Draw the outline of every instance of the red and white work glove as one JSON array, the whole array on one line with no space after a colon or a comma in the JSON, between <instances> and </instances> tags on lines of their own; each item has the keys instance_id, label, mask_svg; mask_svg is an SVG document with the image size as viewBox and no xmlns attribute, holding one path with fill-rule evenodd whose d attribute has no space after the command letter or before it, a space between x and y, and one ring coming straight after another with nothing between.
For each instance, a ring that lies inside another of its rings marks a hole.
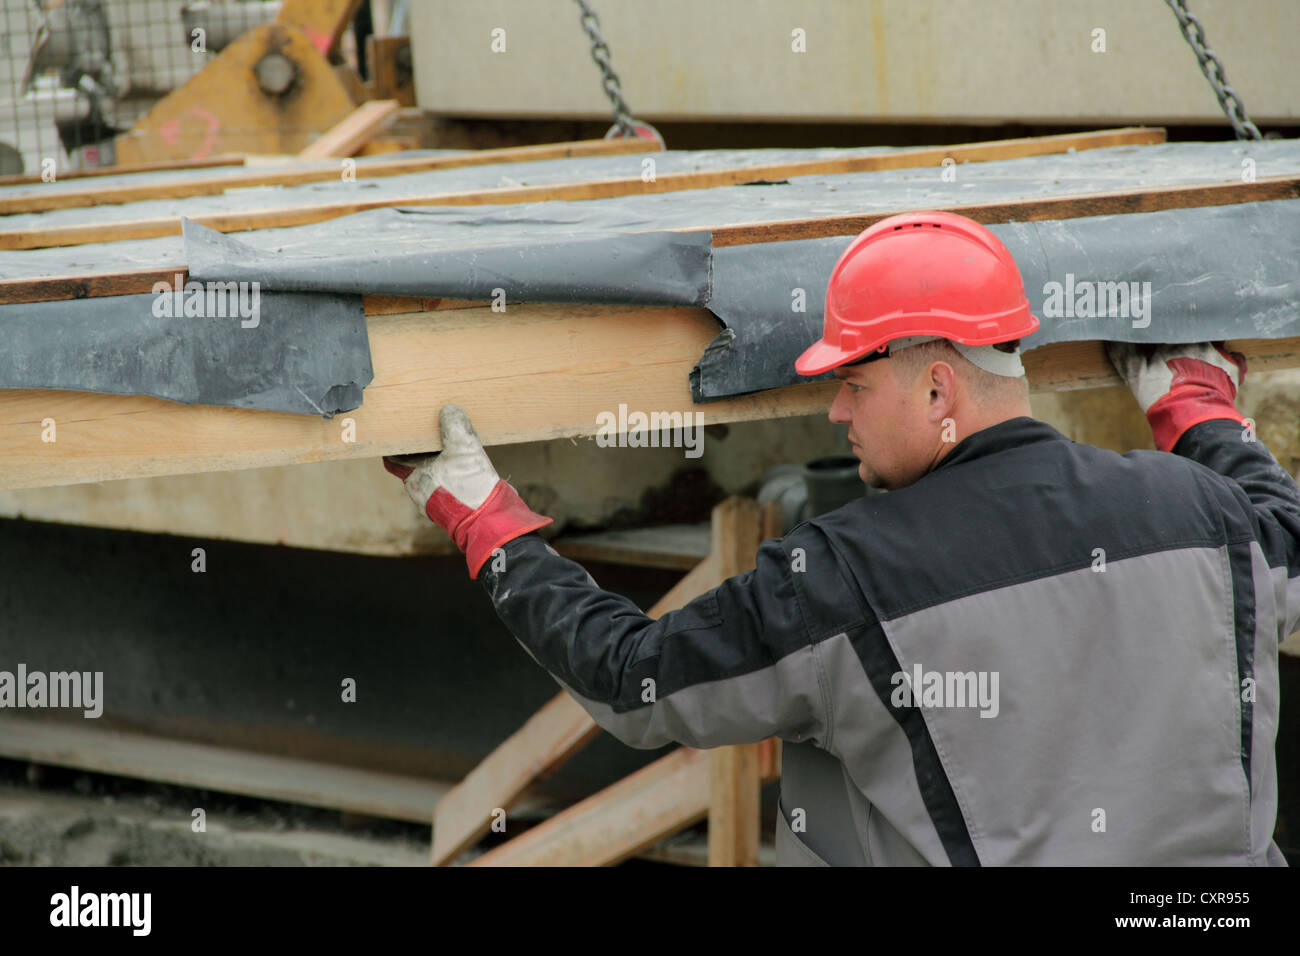
<instances>
[{"instance_id":1,"label":"red and white work glove","mask_svg":"<svg viewBox=\"0 0 1300 956\"><path fill-rule=\"evenodd\" d=\"M467 413L459 405L447 404L438 414L443 448L440 452L407 456L391 456L383 458L385 469L402 479L410 497L432 521L443 528L466 556L471 578L477 579L480 570L495 550L509 541L550 523L553 519L532 512L511 485L499 477L487 456Z\"/></svg>"},{"instance_id":2,"label":"red and white work glove","mask_svg":"<svg viewBox=\"0 0 1300 956\"><path fill-rule=\"evenodd\" d=\"M1106 351L1110 360L1135 395L1151 426L1156 447L1162 451L1171 451L1182 435L1192 426L1208 420L1224 419L1245 422L1235 405L1236 392L1246 373L1246 360L1242 354L1226 352L1222 342L1156 346L1114 342L1106 342Z\"/></svg>"}]
</instances>

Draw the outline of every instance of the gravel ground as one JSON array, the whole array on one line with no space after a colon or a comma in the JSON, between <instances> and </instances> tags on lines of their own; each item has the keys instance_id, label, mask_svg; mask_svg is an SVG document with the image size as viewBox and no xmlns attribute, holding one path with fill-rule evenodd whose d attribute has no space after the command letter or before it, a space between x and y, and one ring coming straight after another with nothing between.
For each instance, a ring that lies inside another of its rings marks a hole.
<instances>
[{"instance_id":1,"label":"gravel ground","mask_svg":"<svg viewBox=\"0 0 1300 956\"><path fill-rule=\"evenodd\" d=\"M0 865L121 866L259 866L352 865L427 866L431 828L334 812L12 761L0 761ZM204 811L204 831L194 830L196 807Z\"/></svg>"}]
</instances>

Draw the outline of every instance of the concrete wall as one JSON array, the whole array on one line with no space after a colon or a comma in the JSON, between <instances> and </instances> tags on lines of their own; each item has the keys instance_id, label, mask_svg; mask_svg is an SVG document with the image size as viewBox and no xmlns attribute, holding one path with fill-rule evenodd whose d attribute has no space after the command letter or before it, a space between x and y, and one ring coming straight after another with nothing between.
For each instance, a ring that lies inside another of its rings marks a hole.
<instances>
[{"instance_id":1,"label":"concrete wall","mask_svg":"<svg viewBox=\"0 0 1300 956\"><path fill-rule=\"evenodd\" d=\"M1223 115L1172 12L1159 0L978 0L708 0L605 1L593 3L625 97L635 116L649 120L824 120L850 122L1083 123L1110 126L1126 123L1218 123ZM611 112L574 5L556 0L415 0L411 20L418 103L427 110L446 115L605 118ZM1256 121L1294 121L1300 114L1300 85L1293 68L1293 46L1300 33L1300 5L1290 0L1200 0L1192 5L1233 86ZM1105 51L1094 53L1095 30L1105 30ZM805 53L792 50L795 30L803 30Z\"/></svg>"}]
</instances>

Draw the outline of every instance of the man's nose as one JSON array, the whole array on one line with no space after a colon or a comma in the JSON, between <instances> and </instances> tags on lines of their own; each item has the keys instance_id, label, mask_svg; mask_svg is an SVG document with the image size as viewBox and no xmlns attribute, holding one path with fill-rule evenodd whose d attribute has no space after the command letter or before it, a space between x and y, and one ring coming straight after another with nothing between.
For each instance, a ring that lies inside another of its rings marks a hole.
<instances>
[{"instance_id":1,"label":"man's nose","mask_svg":"<svg viewBox=\"0 0 1300 956\"><path fill-rule=\"evenodd\" d=\"M828 417L832 424L846 424L851 423L851 416L848 412L847 404L845 400L847 385L842 384L837 392L829 410Z\"/></svg>"}]
</instances>

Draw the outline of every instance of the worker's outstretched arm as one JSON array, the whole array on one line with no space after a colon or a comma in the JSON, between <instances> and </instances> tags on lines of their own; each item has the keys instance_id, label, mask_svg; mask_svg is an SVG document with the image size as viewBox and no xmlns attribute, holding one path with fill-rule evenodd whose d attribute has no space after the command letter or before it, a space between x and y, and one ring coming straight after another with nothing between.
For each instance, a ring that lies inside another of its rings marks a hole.
<instances>
[{"instance_id":1,"label":"worker's outstretched arm","mask_svg":"<svg viewBox=\"0 0 1300 956\"><path fill-rule=\"evenodd\" d=\"M1245 359L1208 343L1154 347L1109 342L1106 349L1113 364L1132 389L1150 422L1157 448L1195 460L1236 483L1244 508L1253 516L1254 534L1275 577L1282 638L1300 625L1300 489L1254 434L1235 405L1237 389L1245 374Z\"/></svg>"},{"instance_id":2,"label":"worker's outstretched arm","mask_svg":"<svg viewBox=\"0 0 1300 956\"><path fill-rule=\"evenodd\" d=\"M440 415L444 451L436 456L385 460L390 471L402 478L411 496L429 517L446 529L467 556L471 576L482 580L500 617L529 654L586 708L599 725L632 747L652 748L675 742L702 748L757 741L773 736L804 741L827 740L825 694L830 684L804 621L789 558L780 542L768 541L759 550L756 569L731 579L682 608L653 621L625 598L599 588L583 567L557 554L534 530L550 520L530 511L508 483L498 478L462 408L446 405Z\"/></svg>"}]
</instances>

